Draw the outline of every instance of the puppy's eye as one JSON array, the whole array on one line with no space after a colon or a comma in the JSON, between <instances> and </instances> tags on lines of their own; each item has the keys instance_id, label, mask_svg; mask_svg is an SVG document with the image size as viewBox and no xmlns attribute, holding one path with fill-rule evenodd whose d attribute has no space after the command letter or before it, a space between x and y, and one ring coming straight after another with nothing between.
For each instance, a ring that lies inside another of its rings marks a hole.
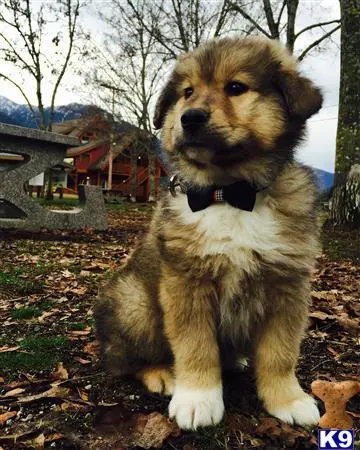
<instances>
[{"instance_id":1,"label":"puppy's eye","mask_svg":"<svg viewBox=\"0 0 360 450\"><path fill-rule=\"evenodd\" d=\"M225 91L228 96L238 96L244 93L249 90L249 87L243 83L236 81L231 81L233 82L229 82L225 87Z\"/></svg>"},{"instance_id":2,"label":"puppy's eye","mask_svg":"<svg viewBox=\"0 0 360 450\"><path fill-rule=\"evenodd\" d=\"M193 88L189 87L187 88L185 88L184 91L184 95L185 99L188 99L193 93Z\"/></svg>"}]
</instances>

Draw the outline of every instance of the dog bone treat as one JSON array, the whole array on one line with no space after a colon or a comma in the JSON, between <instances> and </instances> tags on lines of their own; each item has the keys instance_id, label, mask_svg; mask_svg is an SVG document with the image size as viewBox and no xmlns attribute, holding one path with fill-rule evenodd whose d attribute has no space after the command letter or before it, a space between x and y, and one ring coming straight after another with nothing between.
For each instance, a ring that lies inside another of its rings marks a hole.
<instances>
[{"instance_id":1,"label":"dog bone treat","mask_svg":"<svg viewBox=\"0 0 360 450\"><path fill-rule=\"evenodd\" d=\"M346 411L346 403L354 396L360 393L360 382L354 381L332 382L321 380L315 380L311 386L313 394L315 395L324 402L326 412L320 419L319 424L321 428L325 428L348 429L352 428L353 422L352 418Z\"/></svg>"}]
</instances>

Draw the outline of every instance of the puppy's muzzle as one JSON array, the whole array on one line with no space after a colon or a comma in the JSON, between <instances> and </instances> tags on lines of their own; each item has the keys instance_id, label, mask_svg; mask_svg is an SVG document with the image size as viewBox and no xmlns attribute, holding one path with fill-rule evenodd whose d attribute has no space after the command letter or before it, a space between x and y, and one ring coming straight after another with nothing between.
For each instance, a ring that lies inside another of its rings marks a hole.
<instances>
[{"instance_id":1,"label":"puppy's muzzle","mask_svg":"<svg viewBox=\"0 0 360 450\"><path fill-rule=\"evenodd\" d=\"M208 123L209 117L209 113L202 109L189 109L185 111L181 117L181 121L182 127L186 132L194 132L198 131L202 128Z\"/></svg>"}]
</instances>

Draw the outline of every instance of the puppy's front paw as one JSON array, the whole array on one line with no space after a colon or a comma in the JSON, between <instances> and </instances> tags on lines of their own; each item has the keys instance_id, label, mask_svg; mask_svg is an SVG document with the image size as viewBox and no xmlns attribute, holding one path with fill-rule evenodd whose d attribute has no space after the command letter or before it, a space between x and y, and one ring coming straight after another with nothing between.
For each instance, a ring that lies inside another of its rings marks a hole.
<instances>
[{"instance_id":1,"label":"puppy's front paw","mask_svg":"<svg viewBox=\"0 0 360 450\"><path fill-rule=\"evenodd\" d=\"M199 427L203 427L218 424L222 419L224 412L224 406L222 392L222 385L211 389L189 389L176 385L172 399L169 406L169 414L171 418L175 418L179 426L183 429L196 429Z\"/></svg>"},{"instance_id":2,"label":"puppy's front paw","mask_svg":"<svg viewBox=\"0 0 360 450\"><path fill-rule=\"evenodd\" d=\"M295 423L301 426L317 425L319 421L320 417L319 411L315 400L310 396L304 393L304 396L291 402L291 403L283 407L277 408L273 410L269 410L269 413L283 421L291 424Z\"/></svg>"}]
</instances>

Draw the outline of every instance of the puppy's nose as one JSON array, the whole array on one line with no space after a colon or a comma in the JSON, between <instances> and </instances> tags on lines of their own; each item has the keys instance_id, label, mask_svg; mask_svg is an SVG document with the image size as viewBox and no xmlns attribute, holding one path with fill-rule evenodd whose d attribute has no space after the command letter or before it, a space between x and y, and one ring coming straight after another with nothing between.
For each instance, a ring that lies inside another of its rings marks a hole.
<instances>
[{"instance_id":1,"label":"puppy's nose","mask_svg":"<svg viewBox=\"0 0 360 450\"><path fill-rule=\"evenodd\" d=\"M209 118L209 113L202 109L188 109L181 117L182 126L184 130L195 131L197 130L207 123Z\"/></svg>"}]
</instances>

